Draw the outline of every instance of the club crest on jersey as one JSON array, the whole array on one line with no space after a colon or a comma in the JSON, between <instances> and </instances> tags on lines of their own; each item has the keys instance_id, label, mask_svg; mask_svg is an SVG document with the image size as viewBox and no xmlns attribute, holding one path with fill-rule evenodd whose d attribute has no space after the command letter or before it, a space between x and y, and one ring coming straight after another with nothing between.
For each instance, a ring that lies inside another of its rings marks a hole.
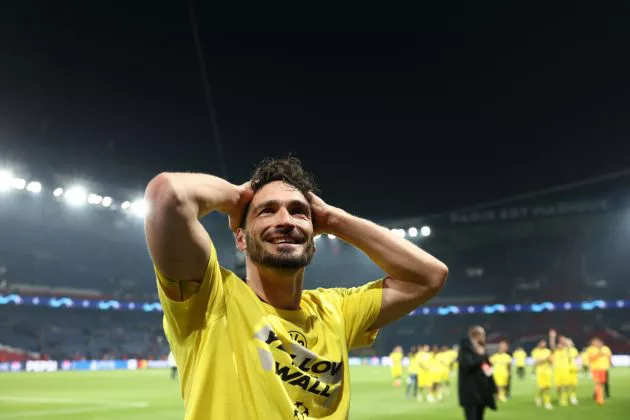
<instances>
[{"instance_id":1,"label":"club crest on jersey","mask_svg":"<svg viewBox=\"0 0 630 420\"><path fill-rule=\"evenodd\" d=\"M297 343L303 347L309 348L308 347L308 346L306 338L301 332L297 331L289 331L289 335L293 341L297 342Z\"/></svg>"}]
</instances>

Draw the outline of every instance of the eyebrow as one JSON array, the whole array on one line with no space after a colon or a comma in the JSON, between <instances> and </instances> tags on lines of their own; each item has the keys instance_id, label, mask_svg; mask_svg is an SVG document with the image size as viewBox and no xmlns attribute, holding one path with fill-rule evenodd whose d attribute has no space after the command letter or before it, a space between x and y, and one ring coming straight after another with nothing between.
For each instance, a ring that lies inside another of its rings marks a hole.
<instances>
[{"instance_id":1,"label":"eyebrow","mask_svg":"<svg viewBox=\"0 0 630 420\"><path fill-rule=\"evenodd\" d=\"M260 209L267 207L276 207L281 206L282 202L278 200L268 200L254 207L253 212L253 213L257 213ZM310 205L300 200L292 200L288 202L288 206L295 205L297 204L307 209L308 209L310 215L311 212Z\"/></svg>"}]
</instances>

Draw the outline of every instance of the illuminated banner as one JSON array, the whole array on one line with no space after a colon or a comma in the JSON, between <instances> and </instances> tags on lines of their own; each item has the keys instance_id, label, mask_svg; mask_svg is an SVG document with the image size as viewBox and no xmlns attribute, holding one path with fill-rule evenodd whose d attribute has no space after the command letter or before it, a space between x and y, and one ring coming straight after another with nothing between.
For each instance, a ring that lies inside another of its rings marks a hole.
<instances>
[{"instance_id":1,"label":"illuminated banner","mask_svg":"<svg viewBox=\"0 0 630 420\"><path fill-rule=\"evenodd\" d=\"M450 213L449 217L450 223L459 224L505 221L524 219L587 213L598 213L608 211L610 208L609 200L603 199L601 200L562 202L553 204L526 206L516 206L456 213Z\"/></svg>"},{"instance_id":2,"label":"illuminated banner","mask_svg":"<svg viewBox=\"0 0 630 420\"><path fill-rule=\"evenodd\" d=\"M543 302L527 304L488 304L431 306L421 307L411 312L409 316L441 316L467 314L488 314L518 312L528 312L532 313L545 312L606 310L630 308L630 300L616 300L612 301L598 300L590 300L579 302ZM147 312L163 312L159 302L135 302L111 300L79 299L74 299L67 297L54 298L46 297L23 296L15 294L10 295L0 295L0 305L17 305L44 306L52 308L76 308L95 309L105 311L129 310Z\"/></svg>"}]
</instances>

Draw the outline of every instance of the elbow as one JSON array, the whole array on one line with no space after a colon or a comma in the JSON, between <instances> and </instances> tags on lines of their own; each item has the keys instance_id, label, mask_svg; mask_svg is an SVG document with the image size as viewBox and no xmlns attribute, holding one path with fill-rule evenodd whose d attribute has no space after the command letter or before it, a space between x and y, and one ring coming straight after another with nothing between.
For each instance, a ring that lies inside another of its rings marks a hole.
<instances>
[{"instance_id":1,"label":"elbow","mask_svg":"<svg viewBox=\"0 0 630 420\"><path fill-rule=\"evenodd\" d=\"M428 286L434 294L437 294L444 286L447 280L449 271L446 265L440 261L436 261L435 266L432 268L431 273L428 277Z\"/></svg>"},{"instance_id":2,"label":"elbow","mask_svg":"<svg viewBox=\"0 0 630 420\"><path fill-rule=\"evenodd\" d=\"M154 208L158 207L165 208L177 208L182 204L183 199L176 186L176 182L174 174L166 172L162 172L153 178L147 185L145 192L145 200L150 207Z\"/></svg>"}]
</instances>

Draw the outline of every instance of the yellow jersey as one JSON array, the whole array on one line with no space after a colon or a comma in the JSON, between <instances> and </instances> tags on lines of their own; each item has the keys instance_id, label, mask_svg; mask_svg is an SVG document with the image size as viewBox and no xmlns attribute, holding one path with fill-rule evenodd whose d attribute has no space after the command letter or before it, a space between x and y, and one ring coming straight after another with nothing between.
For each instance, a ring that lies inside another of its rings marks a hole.
<instances>
[{"instance_id":1,"label":"yellow jersey","mask_svg":"<svg viewBox=\"0 0 630 420\"><path fill-rule=\"evenodd\" d=\"M526 362L527 354L524 350L518 350L514 351L513 356L515 363L516 367L524 367L526 366Z\"/></svg>"},{"instance_id":2,"label":"yellow jersey","mask_svg":"<svg viewBox=\"0 0 630 420\"><path fill-rule=\"evenodd\" d=\"M559 371L568 371L570 366L569 350L566 348L557 348L553 351L552 358L552 362L553 368Z\"/></svg>"},{"instance_id":3,"label":"yellow jersey","mask_svg":"<svg viewBox=\"0 0 630 420\"><path fill-rule=\"evenodd\" d=\"M429 352L418 352L416 355L416 363L418 367L418 372L421 373L426 373L430 371L431 365L432 354Z\"/></svg>"},{"instance_id":4,"label":"yellow jersey","mask_svg":"<svg viewBox=\"0 0 630 420\"><path fill-rule=\"evenodd\" d=\"M338 288L303 291L299 310L281 310L264 303L244 281L219 265L215 248L211 245L210 257L204 277L194 294L184 301L171 300L162 289L178 281L168 278L155 267L159 296L164 312L163 326L181 375L180 388L185 408L185 419L293 419L300 415L305 418L347 419L350 405L350 373L348 363L348 350L370 345L376 337L376 331L367 331L380 313L383 281L376 281L357 288Z\"/></svg>"},{"instance_id":5,"label":"yellow jersey","mask_svg":"<svg viewBox=\"0 0 630 420\"><path fill-rule=\"evenodd\" d=\"M451 361L450 357L451 357L449 353L447 352L441 352L436 355L436 361L441 365L442 369L448 370L450 366Z\"/></svg>"},{"instance_id":6,"label":"yellow jersey","mask_svg":"<svg viewBox=\"0 0 630 420\"><path fill-rule=\"evenodd\" d=\"M416 360L417 356L417 353L410 353L408 357L409 358L408 373L411 374L417 374L418 372L418 365Z\"/></svg>"},{"instance_id":7,"label":"yellow jersey","mask_svg":"<svg viewBox=\"0 0 630 420\"><path fill-rule=\"evenodd\" d=\"M546 373L551 371L551 365L549 359L551 355L551 351L547 348L535 348L532 352L531 356L534 360L536 373Z\"/></svg>"},{"instance_id":8,"label":"yellow jersey","mask_svg":"<svg viewBox=\"0 0 630 420\"><path fill-rule=\"evenodd\" d=\"M389 355L392 365L393 366L399 366L402 364L403 354L402 352L393 352Z\"/></svg>"},{"instance_id":9,"label":"yellow jersey","mask_svg":"<svg viewBox=\"0 0 630 420\"><path fill-rule=\"evenodd\" d=\"M509 376L510 368L512 362L512 358L509 354L505 353L495 353L489 359L492 365L493 369L495 375L505 376Z\"/></svg>"},{"instance_id":10,"label":"yellow jersey","mask_svg":"<svg viewBox=\"0 0 630 420\"><path fill-rule=\"evenodd\" d=\"M612 354L608 346L603 346L599 349L595 347L591 346L588 350L589 353L590 365L591 370L608 370L611 366L610 362L610 358Z\"/></svg>"}]
</instances>

